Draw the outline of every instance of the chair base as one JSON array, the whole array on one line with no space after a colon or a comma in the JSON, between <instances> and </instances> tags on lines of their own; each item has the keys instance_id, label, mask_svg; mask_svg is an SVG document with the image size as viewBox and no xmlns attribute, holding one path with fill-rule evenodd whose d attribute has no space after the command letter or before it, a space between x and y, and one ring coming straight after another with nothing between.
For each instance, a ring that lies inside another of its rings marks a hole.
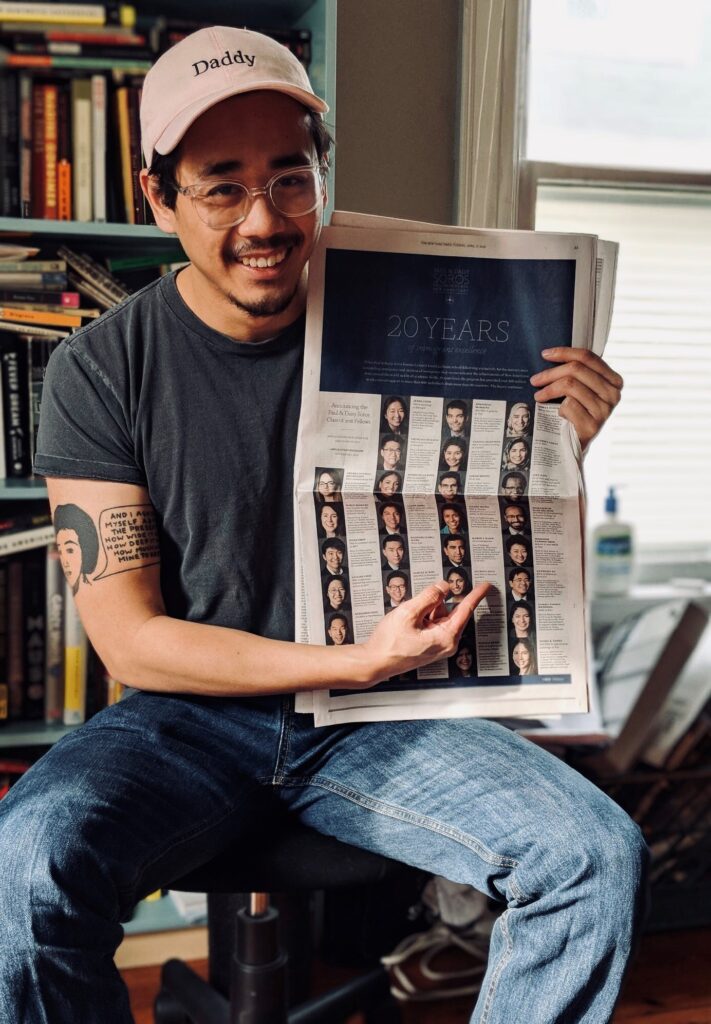
<instances>
[{"instance_id":1,"label":"chair base","mask_svg":"<svg viewBox=\"0 0 711 1024\"><path fill-rule=\"evenodd\" d=\"M399 1024L401 1017L399 1009L390 994L388 977L384 968L378 967L324 994L313 998L297 1007L282 1012L269 1009L267 1015L256 1012L247 1018L235 1007L233 1017L229 1000L215 991L183 962L175 959L169 961L163 966L161 978L162 987L154 1003L155 1024L341 1024L350 1016L359 1012L364 1015L366 1024Z\"/></svg>"}]
</instances>

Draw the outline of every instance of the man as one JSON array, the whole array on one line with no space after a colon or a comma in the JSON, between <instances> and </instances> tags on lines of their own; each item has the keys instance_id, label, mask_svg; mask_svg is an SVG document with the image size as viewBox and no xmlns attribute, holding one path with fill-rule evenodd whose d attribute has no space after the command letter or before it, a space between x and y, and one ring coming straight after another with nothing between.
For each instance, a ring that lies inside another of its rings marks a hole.
<instances>
[{"instance_id":1,"label":"man","mask_svg":"<svg viewBox=\"0 0 711 1024\"><path fill-rule=\"evenodd\" d=\"M440 511L443 524L440 533L444 535L463 532L465 525L464 512L462 507L454 503L446 502L441 507Z\"/></svg>"},{"instance_id":2,"label":"man","mask_svg":"<svg viewBox=\"0 0 711 1024\"><path fill-rule=\"evenodd\" d=\"M293 713L294 692L335 687L363 688L450 656L486 587L478 586L445 617L446 581L434 583L383 618L366 643L312 646L294 643L292 484L302 365L306 268L322 224L328 144L317 100L298 61L284 47L247 30L202 29L168 49L145 79L140 120L147 165L140 180L160 228L177 234L190 262L60 343L47 368L35 470L46 477L51 506L75 503L98 525L102 513L138 506L156 509L155 536L126 538L135 556L116 573L103 576L103 558L75 598L88 635L110 673L138 690L53 745L0 802L0 1019L9 1024L130 1024L128 997L112 959L124 921L139 898L237 841L248 845L260 792L315 829L473 885L511 904L493 931L490 959L474 1021L531 1021L604 1021L610 1017L641 912L645 848L638 829L609 798L550 755L489 720L428 720L314 728L311 716ZM544 356L552 364L535 381L540 402L557 397L585 447L608 416L622 383L600 359L578 350L556 349Z\"/></svg>"},{"instance_id":3,"label":"man","mask_svg":"<svg viewBox=\"0 0 711 1024\"><path fill-rule=\"evenodd\" d=\"M508 576L508 582L510 593L510 599L516 603L527 600L532 601L531 587L532 583L530 571L525 568L517 567L509 571Z\"/></svg>"},{"instance_id":4,"label":"man","mask_svg":"<svg viewBox=\"0 0 711 1024\"><path fill-rule=\"evenodd\" d=\"M337 646L347 644L352 642L349 636L349 625L347 616L342 613L334 613L328 617L327 634L327 643Z\"/></svg>"},{"instance_id":5,"label":"man","mask_svg":"<svg viewBox=\"0 0 711 1024\"><path fill-rule=\"evenodd\" d=\"M445 437L450 438L465 438L466 434L467 410L467 404L463 401L457 399L448 401L445 407L446 428Z\"/></svg>"},{"instance_id":6,"label":"man","mask_svg":"<svg viewBox=\"0 0 711 1024\"><path fill-rule=\"evenodd\" d=\"M409 591L409 580L407 574L398 570L389 573L386 578L385 589L387 596L385 603L385 608L386 612L398 607L401 604L410 596Z\"/></svg>"},{"instance_id":7,"label":"man","mask_svg":"<svg viewBox=\"0 0 711 1024\"><path fill-rule=\"evenodd\" d=\"M399 534L401 525L403 521L403 511L402 507L399 503L392 501L380 505L379 510L379 515L381 522L381 532L388 534Z\"/></svg>"},{"instance_id":8,"label":"man","mask_svg":"<svg viewBox=\"0 0 711 1024\"><path fill-rule=\"evenodd\" d=\"M527 480L524 473L514 471L506 473L502 478L501 485L501 491L504 496L511 499L519 499L524 495L527 484Z\"/></svg>"},{"instance_id":9,"label":"man","mask_svg":"<svg viewBox=\"0 0 711 1024\"><path fill-rule=\"evenodd\" d=\"M515 504L513 505L507 505L504 510L503 516L505 524L504 535L509 536L520 535L526 533L527 521L527 516L524 509L521 505Z\"/></svg>"},{"instance_id":10,"label":"man","mask_svg":"<svg viewBox=\"0 0 711 1024\"><path fill-rule=\"evenodd\" d=\"M454 472L445 472L440 475L438 482L438 491L439 495L449 501L456 497L460 490L460 477L458 473Z\"/></svg>"},{"instance_id":11,"label":"man","mask_svg":"<svg viewBox=\"0 0 711 1024\"><path fill-rule=\"evenodd\" d=\"M397 570L407 566L407 559L405 545L403 537L398 534L384 536L382 543L382 554L383 558L382 565L382 570Z\"/></svg>"},{"instance_id":12,"label":"man","mask_svg":"<svg viewBox=\"0 0 711 1024\"><path fill-rule=\"evenodd\" d=\"M442 546L443 556L443 563L445 568L460 567L465 564L466 558L466 546L464 537L460 534L452 534L444 537Z\"/></svg>"},{"instance_id":13,"label":"man","mask_svg":"<svg viewBox=\"0 0 711 1024\"><path fill-rule=\"evenodd\" d=\"M344 542L339 538L328 538L321 543L321 555L323 563L322 572L323 576L340 576L344 573L344 569L343 565L346 552L346 548Z\"/></svg>"},{"instance_id":14,"label":"man","mask_svg":"<svg viewBox=\"0 0 711 1024\"><path fill-rule=\"evenodd\" d=\"M402 444L402 438L394 434L387 434L383 436L380 452L381 462L380 469L387 471L391 471L401 468Z\"/></svg>"}]
</instances>

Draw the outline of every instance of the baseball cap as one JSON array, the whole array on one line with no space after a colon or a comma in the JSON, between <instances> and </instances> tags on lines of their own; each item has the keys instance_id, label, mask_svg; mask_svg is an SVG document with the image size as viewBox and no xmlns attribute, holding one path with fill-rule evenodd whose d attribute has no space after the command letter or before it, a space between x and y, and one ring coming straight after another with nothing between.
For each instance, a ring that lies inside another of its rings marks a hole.
<instances>
[{"instance_id":1,"label":"baseball cap","mask_svg":"<svg viewBox=\"0 0 711 1024\"><path fill-rule=\"evenodd\" d=\"M287 94L317 113L327 113L328 105L315 95L303 66L285 46L258 32L231 27L215 26L201 29L184 38L161 56L146 75L142 90L140 112L142 148L149 165L155 152L165 154L173 150L196 119L212 106L233 95L260 90L273 90Z\"/></svg>"}]
</instances>

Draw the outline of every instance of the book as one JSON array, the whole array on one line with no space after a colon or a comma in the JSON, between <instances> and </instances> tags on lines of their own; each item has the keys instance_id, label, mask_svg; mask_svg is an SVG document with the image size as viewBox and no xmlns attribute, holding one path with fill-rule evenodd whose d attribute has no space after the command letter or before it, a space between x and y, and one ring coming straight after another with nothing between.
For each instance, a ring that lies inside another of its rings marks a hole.
<instances>
[{"instance_id":1,"label":"book","mask_svg":"<svg viewBox=\"0 0 711 1024\"><path fill-rule=\"evenodd\" d=\"M105 75L96 74L91 76L91 99L92 121L91 125L92 153L93 211L95 221L105 222L107 218L106 211L106 134L107 128L106 111L107 88Z\"/></svg>"},{"instance_id":2,"label":"book","mask_svg":"<svg viewBox=\"0 0 711 1024\"><path fill-rule=\"evenodd\" d=\"M57 149L58 115L57 107L58 97L58 89L56 84L43 84L42 89L44 140L44 170L43 209L42 218L53 220L57 219Z\"/></svg>"},{"instance_id":3,"label":"book","mask_svg":"<svg viewBox=\"0 0 711 1024\"><path fill-rule=\"evenodd\" d=\"M7 721L9 716L8 656L7 642L8 624L8 562L6 558L0 558L0 725Z\"/></svg>"},{"instance_id":4,"label":"book","mask_svg":"<svg viewBox=\"0 0 711 1024\"><path fill-rule=\"evenodd\" d=\"M9 337L5 331L0 331L0 362L2 373L2 390L3 418L6 471L8 477L25 477L31 474L29 435L29 387L28 383L26 343L22 338Z\"/></svg>"},{"instance_id":5,"label":"book","mask_svg":"<svg viewBox=\"0 0 711 1024\"><path fill-rule=\"evenodd\" d=\"M58 93L57 110L57 220L72 220L72 163L70 117L70 83L61 82Z\"/></svg>"},{"instance_id":6,"label":"book","mask_svg":"<svg viewBox=\"0 0 711 1024\"><path fill-rule=\"evenodd\" d=\"M94 25L99 26L111 24L130 26L135 24L135 8L129 5L116 3L94 4L51 2L17 2L17 0L3 0L0 4L0 22L13 22L21 23L44 22L53 24Z\"/></svg>"},{"instance_id":7,"label":"book","mask_svg":"<svg viewBox=\"0 0 711 1024\"><path fill-rule=\"evenodd\" d=\"M19 216L19 149L17 143L19 132L19 100L17 82L14 77L0 75L0 216Z\"/></svg>"},{"instance_id":8,"label":"book","mask_svg":"<svg viewBox=\"0 0 711 1024\"><path fill-rule=\"evenodd\" d=\"M51 290L62 291L67 289L67 274L60 272L41 272L25 271L15 272L2 270L2 264L0 264L0 286L3 290L14 289L21 289L30 291L43 290Z\"/></svg>"},{"instance_id":9,"label":"book","mask_svg":"<svg viewBox=\"0 0 711 1024\"><path fill-rule=\"evenodd\" d=\"M15 533L46 526L51 525L51 515L48 510L40 512L29 508L24 508L17 512L13 509L14 514L0 519L0 539Z\"/></svg>"},{"instance_id":10,"label":"book","mask_svg":"<svg viewBox=\"0 0 711 1024\"><path fill-rule=\"evenodd\" d=\"M71 98L70 115L72 138L72 176L73 180L72 199L75 220L83 222L91 221L93 213L92 194L92 149L91 130L92 126L91 93L91 84L89 79L77 77L72 79L70 93Z\"/></svg>"},{"instance_id":11,"label":"book","mask_svg":"<svg viewBox=\"0 0 711 1024\"><path fill-rule=\"evenodd\" d=\"M78 614L70 585L65 579L64 649L64 697L63 720L65 725L81 724L86 718L86 698L88 659L88 639Z\"/></svg>"},{"instance_id":12,"label":"book","mask_svg":"<svg viewBox=\"0 0 711 1024\"><path fill-rule=\"evenodd\" d=\"M123 201L123 210L125 222L131 224L135 223L135 215L133 203L133 194L131 182L131 154L130 137L129 86L121 85L115 91L116 122L118 129L118 139L120 159L120 170L121 194Z\"/></svg>"},{"instance_id":13,"label":"book","mask_svg":"<svg viewBox=\"0 0 711 1024\"><path fill-rule=\"evenodd\" d=\"M0 306L0 320L10 320L21 324L50 326L54 325L71 328L80 327L82 323L82 315L59 311L42 311L27 309L19 309L8 306Z\"/></svg>"},{"instance_id":14,"label":"book","mask_svg":"<svg viewBox=\"0 0 711 1024\"><path fill-rule=\"evenodd\" d=\"M35 325L28 325L17 322L13 320L4 320L0 322L0 332L17 333L26 336L31 334L40 337L59 339L66 337L70 332L52 328Z\"/></svg>"},{"instance_id":15,"label":"book","mask_svg":"<svg viewBox=\"0 0 711 1024\"><path fill-rule=\"evenodd\" d=\"M60 556L55 545L47 547L46 572L46 635L45 668L45 699L44 718L48 724L61 722L63 717L64 701L64 622L65 582Z\"/></svg>"},{"instance_id":16,"label":"book","mask_svg":"<svg viewBox=\"0 0 711 1024\"><path fill-rule=\"evenodd\" d=\"M28 73L21 73L18 77L19 103L19 173L20 217L31 217L32 199L32 78Z\"/></svg>"},{"instance_id":17,"label":"book","mask_svg":"<svg viewBox=\"0 0 711 1024\"><path fill-rule=\"evenodd\" d=\"M32 115L31 164L31 217L38 218L43 217L45 178L45 115L43 91L43 86L37 82L33 82L32 89L31 107Z\"/></svg>"},{"instance_id":18,"label":"book","mask_svg":"<svg viewBox=\"0 0 711 1024\"><path fill-rule=\"evenodd\" d=\"M3 307L18 310L26 310L39 312L56 313L61 313L66 309L70 316L77 316L82 320L89 320L97 318L101 315L101 310L95 308L65 307L43 303L35 303L11 301L6 301Z\"/></svg>"},{"instance_id":19,"label":"book","mask_svg":"<svg viewBox=\"0 0 711 1024\"><path fill-rule=\"evenodd\" d=\"M45 688L45 624L46 602L46 555L43 549L38 551L29 551L22 556L23 574L23 696L22 717L26 720L40 720L44 718Z\"/></svg>"},{"instance_id":20,"label":"book","mask_svg":"<svg viewBox=\"0 0 711 1024\"><path fill-rule=\"evenodd\" d=\"M61 291L36 289L30 289L6 287L2 287L2 280L0 276L0 303L4 304L13 302L36 303L46 304L66 308L78 308L80 304L80 296L78 292L65 290Z\"/></svg>"},{"instance_id":21,"label":"book","mask_svg":"<svg viewBox=\"0 0 711 1024\"><path fill-rule=\"evenodd\" d=\"M22 626L23 606L22 592L23 582L23 564L16 558L8 560L7 591L7 675L8 697L8 719L14 722L22 717L23 693L23 630Z\"/></svg>"},{"instance_id":22,"label":"book","mask_svg":"<svg viewBox=\"0 0 711 1024\"><path fill-rule=\"evenodd\" d=\"M111 303L117 303L128 297L130 293L119 280L86 253L79 254L65 246L61 246L58 250L58 254L78 276L91 284L106 296Z\"/></svg>"},{"instance_id":23,"label":"book","mask_svg":"<svg viewBox=\"0 0 711 1024\"><path fill-rule=\"evenodd\" d=\"M41 251L38 248L6 243L0 243L0 263L7 261L19 261L34 257Z\"/></svg>"},{"instance_id":24,"label":"book","mask_svg":"<svg viewBox=\"0 0 711 1024\"><path fill-rule=\"evenodd\" d=\"M0 535L0 556L10 555L35 548L45 547L54 541L54 528L50 525L20 531L6 535Z\"/></svg>"},{"instance_id":25,"label":"book","mask_svg":"<svg viewBox=\"0 0 711 1024\"><path fill-rule=\"evenodd\" d=\"M2 274L10 272L56 272L66 273L67 268L66 261L62 260L36 260L28 259L15 261L5 260L0 261L0 283L2 279Z\"/></svg>"}]
</instances>

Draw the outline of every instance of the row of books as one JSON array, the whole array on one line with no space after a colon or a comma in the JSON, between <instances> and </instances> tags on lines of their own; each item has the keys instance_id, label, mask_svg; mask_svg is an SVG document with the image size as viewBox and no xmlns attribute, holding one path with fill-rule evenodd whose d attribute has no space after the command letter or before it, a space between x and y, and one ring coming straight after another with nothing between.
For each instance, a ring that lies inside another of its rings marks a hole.
<instances>
[{"instance_id":1,"label":"row of books","mask_svg":"<svg viewBox=\"0 0 711 1024\"><path fill-rule=\"evenodd\" d=\"M132 290L103 264L86 253L75 252L65 245L44 254L37 249L0 244L0 477L27 477L31 475L46 366L54 347L74 330L86 324L128 296ZM119 268L139 286L168 269L178 253L174 251L152 255L142 254L109 260L109 265Z\"/></svg>"},{"instance_id":2,"label":"row of books","mask_svg":"<svg viewBox=\"0 0 711 1024\"><path fill-rule=\"evenodd\" d=\"M154 222L139 185L139 172L144 165L140 144L139 106L143 77L160 53L205 23L152 18L139 32L134 15L125 17L129 25L113 24L53 23L51 4L0 4L0 216L142 224ZM310 34L302 29L271 33L296 53L307 66L310 59Z\"/></svg>"},{"instance_id":3,"label":"row of books","mask_svg":"<svg viewBox=\"0 0 711 1024\"><path fill-rule=\"evenodd\" d=\"M79 724L106 704L116 702L124 688L109 676L89 645L61 566L60 557L54 544L48 542L53 536L52 523L33 526L33 542L40 546L3 555L0 559L0 724L23 722L72 725ZM17 534L3 532L0 523L0 552Z\"/></svg>"}]
</instances>

